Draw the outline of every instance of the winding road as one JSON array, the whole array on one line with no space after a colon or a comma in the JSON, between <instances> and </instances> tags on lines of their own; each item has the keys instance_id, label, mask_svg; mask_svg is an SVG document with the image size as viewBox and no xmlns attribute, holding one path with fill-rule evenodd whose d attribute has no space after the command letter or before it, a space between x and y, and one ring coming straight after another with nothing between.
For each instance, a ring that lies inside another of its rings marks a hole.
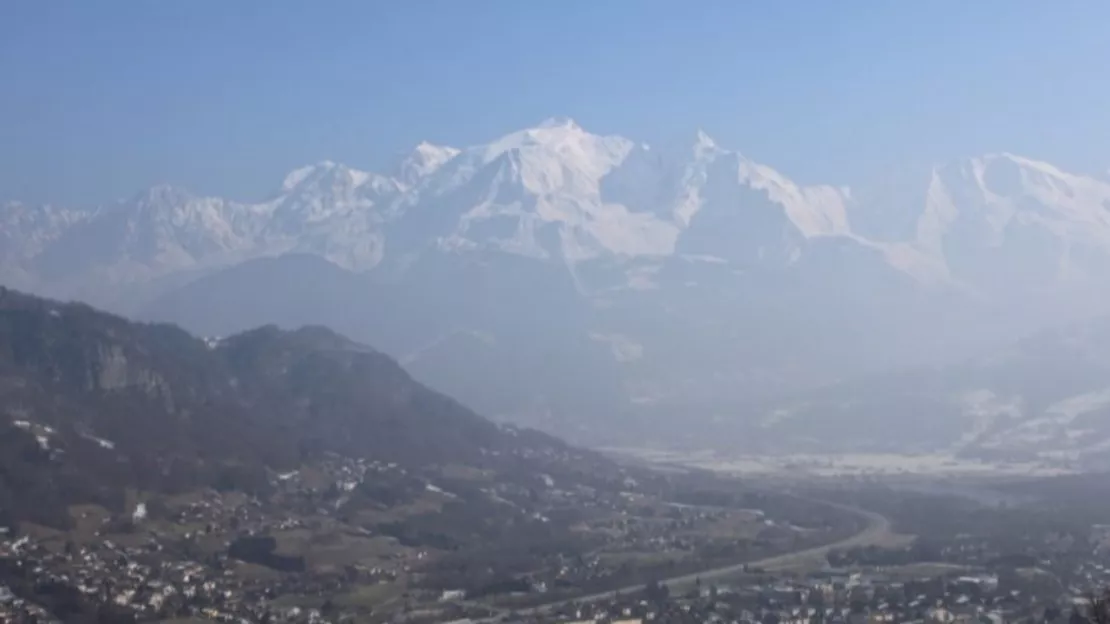
<instances>
[{"instance_id":1,"label":"winding road","mask_svg":"<svg viewBox=\"0 0 1110 624\"><path fill-rule=\"evenodd\" d=\"M663 579L658 582L672 590L695 584L699 578L702 582L729 577L742 572L747 568L758 568L768 571L781 570L824 558L830 551L879 543L891 535L891 524L887 518L879 514L865 509L818 499L806 499L854 514L865 520L867 524L863 530L847 538L827 544L763 559L746 562ZM544 615L562 606L600 601L618 594L627 594L642 591L647 586L639 584L590 595L564 599L538 606L514 611L518 616L529 616ZM477 622L497 622L503 615L499 615Z\"/></svg>"}]
</instances>

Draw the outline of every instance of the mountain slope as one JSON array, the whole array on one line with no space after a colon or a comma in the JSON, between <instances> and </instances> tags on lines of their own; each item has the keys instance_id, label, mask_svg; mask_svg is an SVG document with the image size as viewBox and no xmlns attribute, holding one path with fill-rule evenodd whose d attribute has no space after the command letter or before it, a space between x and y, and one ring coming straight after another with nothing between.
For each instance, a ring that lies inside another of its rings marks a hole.
<instances>
[{"instance_id":1,"label":"mountain slope","mask_svg":"<svg viewBox=\"0 0 1110 624\"><path fill-rule=\"evenodd\" d=\"M80 502L97 502L118 509L126 487L163 493L214 484L231 474L244 485L266 483L266 472L289 470L330 453L396 463L410 469L448 465L477 466L500 473L527 468L557 475L560 465L606 470L605 463L545 435L492 424L459 404L416 383L392 359L318 326L288 332L270 326L207 343L171 326L137 324L76 304L63 304L0 289L0 442L3 446L0 495L5 513L49 523L65 522L64 506Z\"/></svg>"},{"instance_id":2,"label":"mountain slope","mask_svg":"<svg viewBox=\"0 0 1110 624\"><path fill-rule=\"evenodd\" d=\"M590 339L588 332L593 314L587 302L577 295L571 276L563 271L548 271L524 258L492 258L475 253L456 259L433 255L412 266L409 275L419 277L401 282L383 282L344 270L314 256L294 255L252 261L205 278L164 297L144 312L147 317L181 323L207 335L227 335L266 322L289 328L311 323L324 324L378 346L404 364L418 378L494 418L527 422L557 431L560 419L572 431L578 420L617 415L621 408L619 372L603 347Z\"/></svg>"},{"instance_id":3,"label":"mountain slope","mask_svg":"<svg viewBox=\"0 0 1110 624\"><path fill-rule=\"evenodd\" d=\"M838 385L758 409L757 432L768 443L820 452L866 451L873 452L951 452L975 457L1019 459L1038 458L1085 463L1106 461L1110 452L1110 330L1110 316L1044 332L958 364L899 372Z\"/></svg>"}]
</instances>

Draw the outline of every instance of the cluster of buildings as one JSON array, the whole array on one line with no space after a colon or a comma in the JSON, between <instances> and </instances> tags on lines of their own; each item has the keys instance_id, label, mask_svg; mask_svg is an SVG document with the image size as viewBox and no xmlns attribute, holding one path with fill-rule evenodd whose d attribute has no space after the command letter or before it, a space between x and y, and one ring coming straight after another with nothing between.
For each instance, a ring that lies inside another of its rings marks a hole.
<instances>
[{"instance_id":1,"label":"cluster of buildings","mask_svg":"<svg viewBox=\"0 0 1110 624\"><path fill-rule=\"evenodd\" d=\"M604 536L603 545L599 550L614 558L608 563L596 554L565 561L552 567L546 578L549 586L556 589L574 587L593 593L621 574L622 569L611 562L625 559L630 567L649 565L654 560L658 566L662 558L675 562L674 566L661 567L659 574L676 575L680 569L689 571L733 562L739 559L758 559L778 553L802 549L828 541L830 535L823 531L810 531L766 518L756 510L715 510L689 506L670 507L661 515L651 519L621 515L591 529ZM624 558L638 554L644 555L642 560ZM741 531L743 536L737 537L729 531Z\"/></svg>"},{"instance_id":2,"label":"cluster of buildings","mask_svg":"<svg viewBox=\"0 0 1110 624\"><path fill-rule=\"evenodd\" d=\"M719 624L774 624L963 623L1000 624L1006 623L1087 622L1082 617L1092 595L1097 595L1110 586L1110 551L1077 543L1063 554L1055 547L1021 557L1012 564L972 565L968 562L926 563L846 569L831 568L790 575L746 575L729 584L703 584L667 589L657 585L647 591L613 596L586 604L569 604L521 620L527 622L636 622ZM968 553L968 559L979 561L985 548L954 547L946 549L951 554Z\"/></svg>"},{"instance_id":3,"label":"cluster of buildings","mask_svg":"<svg viewBox=\"0 0 1110 624\"><path fill-rule=\"evenodd\" d=\"M449 614L488 613L487 605L518 599L533 605L551 596L593 594L627 583L614 559L666 553L691 566L710 567L714 556L735 561L741 547L749 557L828 541L831 528L803 529L753 510L665 504L629 483L614 489L596 488L547 476L480 482L468 493L452 480L408 473L398 465L335 456L298 471L271 475L269 494L260 497L237 493L197 492L184 497L135 503L129 513L110 518L78 511L84 539L68 540L57 535L0 533L0 622L46 622L76 613L110 614L108 621L146 621L189 617L214 621L320 624L366 617L367 612L334 606L333 599L366 587L409 579L395 621L422 623ZM932 564L904 560L918 551L868 550L837 553L823 569L770 575L756 569L737 575L730 583L695 583L669 588L655 584L649 591L548 608L526 618L502 611L505 622L696 622L704 624L862 624L870 622L1064 622L1089 589L1110 586L1110 528L1094 527L1091 542L1064 534L1001 544L985 538L957 537L938 545ZM459 586L425 587L418 582L436 569L436 554L421 546L401 547L374 560L282 571L257 563L254 575L231 547L236 541L292 533L317 536L337 531L354 538L374 537L372 530L339 520L349 507L367 504L362 485L392 484L446 506L464 496L483 496L514 518L546 524L548 514L588 511L572 530L590 534L592 548L578 552L569 549L529 560L528 584L501 583L512 596L471 596ZM624 571L641 578L647 568L633 560ZM680 576L680 570L663 568L657 577ZM1018 549L1020 557L1000 556Z\"/></svg>"},{"instance_id":4,"label":"cluster of buildings","mask_svg":"<svg viewBox=\"0 0 1110 624\"><path fill-rule=\"evenodd\" d=\"M205 561L191 561L171 556L157 539L151 538L140 544L123 547L109 540L56 550L28 537L0 542L0 622L46 622L69 615L114 613L112 621L146 621L180 617L196 617L225 622L320 622L320 613L294 611L273 606L272 599L291 591L303 592L306 588L297 579L285 578L275 581L251 581L235 573L225 555L215 556Z\"/></svg>"},{"instance_id":5,"label":"cluster of buildings","mask_svg":"<svg viewBox=\"0 0 1110 624\"><path fill-rule=\"evenodd\" d=\"M305 609L304 604L326 604L334 597L368 585L386 584L430 572L437 562L425 547L398 547L395 554L352 564L259 574L243 574L246 559L231 557L233 542L249 538L292 533L316 535L338 530L353 536L373 537L373 531L339 520L364 483L418 483L419 491L446 504L458 498L446 481L409 474L396 464L333 456L302 470L270 475L270 490L266 496L200 491L183 497L147 499L122 514L75 510L79 538L56 532L35 532L19 537L0 533L0 621L49 621L49 614L110 610L122 621L193 617L226 622L335 622L352 615L335 608ZM560 482L545 474L527 481L489 481L479 490L493 502L530 521L546 523L548 510L573 509L586 511L591 520L582 526L607 553L693 553L719 542L706 527L737 520L737 511L663 505L650 497L630 492L638 487L633 481L615 489ZM620 568L596 553L561 552L537 562L528 592L583 591L598 583L619 582ZM442 609L473 604L454 587L421 589L417 584L406 596L405 602L415 607L427 602ZM760 533L774 530L773 523L744 511ZM290 596L298 597L300 606L291 606Z\"/></svg>"},{"instance_id":6,"label":"cluster of buildings","mask_svg":"<svg viewBox=\"0 0 1110 624\"><path fill-rule=\"evenodd\" d=\"M560 613L544 617L543 621L572 621L611 622L621 620L641 622L675 622L765 624L806 624L827 623L862 624L874 622L991 622L1038 621L1048 604L1022 598L1020 591L999 591L997 578L988 575L963 577L946 582L903 582L861 573L849 575L817 573L806 579L750 582L699 587L660 599L649 600L641 596L616 597L588 605L566 608Z\"/></svg>"},{"instance_id":7,"label":"cluster of buildings","mask_svg":"<svg viewBox=\"0 0 1110 624\"><path fill-rule=\"evenodd\" d=\"M93 614L101 620L128 622L193 617L222 622L317 623L341 620L343 613L277 605L274 600L287 595L328 597L342 591L351 583L387 582L396 579L406 561L396 561L396 568L353 566L343 574L242 574L243 564L228 557L228 547L236 538L309 528L313 521L289 506L310 487L299 488L294 474L274 476L279 492L265 503L254 497L238 496L232 505L225 496L209 490L172 505L139 503L130 514L117 517L80 512L74 521L90 528L89 539L72 540L59 533L16 536L6 529L0 531L0 622L46 622L66 619L66 614ZM349 491L348 483L359 481L370 471L394 468L346 459L317 467L321 479Z\"/></svg>"}]
</instances>

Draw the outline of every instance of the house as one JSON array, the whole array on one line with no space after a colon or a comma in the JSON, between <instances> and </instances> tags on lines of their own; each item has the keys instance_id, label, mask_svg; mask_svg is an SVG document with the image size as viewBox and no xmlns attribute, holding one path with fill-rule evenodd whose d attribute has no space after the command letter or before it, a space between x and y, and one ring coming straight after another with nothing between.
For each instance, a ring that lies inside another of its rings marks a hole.
<instances>
[{"instance_id":1,"label":"house","mask_svg":"<svg viewBox=\"0 0 1110 624\"><path fill-rule=\"evenodd\" d=\"M444 590L440 597L440 601L443 602L464 599L466 594L465 590L458 589L454 590Z\"/></svg>"}]
</instances>

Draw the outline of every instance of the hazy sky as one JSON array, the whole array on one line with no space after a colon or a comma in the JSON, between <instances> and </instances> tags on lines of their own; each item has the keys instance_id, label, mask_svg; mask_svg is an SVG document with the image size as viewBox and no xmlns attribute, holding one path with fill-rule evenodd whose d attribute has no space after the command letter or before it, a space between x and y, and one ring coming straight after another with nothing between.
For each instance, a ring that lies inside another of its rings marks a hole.
<instances>
[{"instance_id":1,"label":"hazy sky","mask_svg":"<svg viewBox=\"0 0 1110 624\"><path fill-rule=\"evenodd\" d=\"M421 139L460 146L477 143L555 115L570 115L591 131L651 141L677 138L702 126L722 144L740 150L804 182L857 182L895 162L927 162L987 151L1010 150L1082 171L1105 171L1110 161L1110 3L1097 0L739 1L570 0L559 2L509 0L281 1L10 1L0 2L0 199L89 203L125 196L153 183L172 182L198 191L254 200L277 187L287 169L326 158L379 170Z\"/></svg>"}]
</instances>

